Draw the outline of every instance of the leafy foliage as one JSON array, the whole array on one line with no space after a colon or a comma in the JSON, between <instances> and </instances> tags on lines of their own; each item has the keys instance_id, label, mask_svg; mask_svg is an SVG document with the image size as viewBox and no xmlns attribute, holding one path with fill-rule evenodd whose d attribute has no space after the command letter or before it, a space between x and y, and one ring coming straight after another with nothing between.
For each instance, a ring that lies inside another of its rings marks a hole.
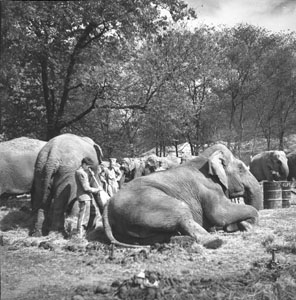
<instances>
[{"instance_id":1,"label":"leafy foliage","mask_svg":"<svg viewBox=\"0 0 296 300\"><path fill-rule=\"evenodd\" d=\"M294 133L296 107L295 90L296 63L295 48L295 32L273 34L261 28L243 24L230 28L220 29L204 26L189 30L184 24L186 19L195 17L193 10L179 0L129 1L99 1L1 1L1 55L0 92L1 99L0 126L2 138L11 138L24 135L48 139L63 132L70 132L89 136L101 144L106 156L134 156L156 146L160 154L165 155L165 146L188 141L195 155L201 146L220 140L234 143L239 156L243 141L265 138L267 147L285 148L285 135ZM277 145L271 143L274 139L278 141Z\"/></svg>"}]
</instances>

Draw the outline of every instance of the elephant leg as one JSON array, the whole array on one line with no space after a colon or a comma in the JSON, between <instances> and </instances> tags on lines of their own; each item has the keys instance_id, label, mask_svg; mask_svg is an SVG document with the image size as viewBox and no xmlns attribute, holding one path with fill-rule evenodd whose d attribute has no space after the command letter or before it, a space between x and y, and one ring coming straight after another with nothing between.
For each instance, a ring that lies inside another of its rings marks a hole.
<instances>
[{"instance_id":1,"label":"elephant leg","mask_svg":"<svg viewBox=\"0 0 296 300\"><path fill-rule=\"evenodd\" d=\"M52 218L52 230L57 231L64 232L65 228L65 214L67 210L67 204L65 200L59 198L54 200Z\"/></svg>"},{"instance_id":2,"label":"elephant leg","mask_svg":"<svg viewBox=\"0 0 296 300\"><path fill-rule=\"evenodd\" d=\"M200 225L196 222L194 221L192 215L191 218L187 219L183 219L181 223L180 222L181 229L181 233L184 233L192 237L198 242L202 244L205 248L211 249L215 249L221 246L223 242L221 239L213 237L213 236Z\"/></svg>"},{"instance_id":3,"label":"elephant leg","mask_svg":"<svg viewBox=\"0 0 296 300\"><path fill-rule=\"evenodd\" d=\"M31 236L35 237L39 237L42 236L42 229L45 218L44 208L39 208L37 211L36 215L36 219L34 223L34 227L32 232L31 235Z\"/></svg>"},{"instance_id":4,"label":"elephant leg","mask_svg":"<svg viewBox=\"0 0 296 300\"><path fill-rule=\"evenodd\" d=\"M222 229L227 232L244 231L251 231L252 227L251 222L253 221L251 220L245 220L247 221L243 221L235 223L234 223L227 225Z\"/></svg>"},{"instance_id":5,"label":"elephant leg","mask_svg":"<svg viewBox=\"0 0 296 300\"><path fill-rule=\"evenodd\" d=\"M70 184L61 184L60 186L56 188L56 192L54 198L53 208L52 219L52 230L62 232L64 235L65 231L65 215L67 214L68 206L68 202L69 204L73 198L74 200L75 196L74 194L73 196L72 188Z\"/></svg>"},{"instance_id":6,"label":"elephant leg","mask_svg":"<svg viewBox=\"0 0 296 300\"><path fill-rule=\"evenodd\" d=\"M248 231L252 228L252 224L256 224L258 221L258 211L253 207L249 205L243 205L232 203L225 197L218 199L210 199L204 209L206 216L209 220L214 226L223 227L225 231L230 232L241 230L242 231L246 230Z\"/></svg>"},{"instance_id":7,"label":"elephant leg","mask_svg":"<svg viewBox=\"0 0 296 300\"><path fill-rule=\"evenodd\" d=\"M153 239L157 237L159 243L160 233L166 236L170 236L174 233L180 232L182 234L190 236L207 248L216 248L223 244L221 240L214 237L203 228L199 223L195 221L189 206L184 202L160 192L158 191L148 190L145 194L137 196L140 198L145 200L132 207L129 207L126 213L130 218L129 224L128 228L124 228L123 224L120 229L117 227L118 231L123 230L122 233L127 232L134 237L148 238ZM201 214L198 218L202 220Z\"/></svg>"},{"instance_id":8,"label":"elephant leg","mask_svg":"<svg viewBox=\"0 0 296 300\"><path fill-rule=\"evenodd\" d=\"M51 207L52 198L49 199L47 199L46 202L41 205L42 206L37 209L36 210L36 218L34 222L34 227L32 231L31 235L35 237L40 237L40 236L48 234L49 230L48 225L48 217Z\"/></svg>"}]
</instances>

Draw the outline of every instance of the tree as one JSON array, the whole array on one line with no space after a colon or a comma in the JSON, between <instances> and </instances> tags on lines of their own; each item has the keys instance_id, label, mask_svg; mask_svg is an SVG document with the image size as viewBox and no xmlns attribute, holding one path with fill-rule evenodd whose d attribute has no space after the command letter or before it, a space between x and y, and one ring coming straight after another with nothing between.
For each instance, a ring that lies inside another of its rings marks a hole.
<instances>
[{"instance_id":1,"label":"tree","mask_svg":"<svg viewBox=\"0 0 296 300\"><path fill-rule=\"evenodd\" d=\"M295 95L296 89L295 81L296 71L295 48L296 41L294 34L281 34L274 37L275 42L273 48L266 52L263 60L261 69L262 79L262 88L257 101L255 103L256 110L258 117L258 123L267 142L267 149L271 148L271 142L272 138L276 138L278 141L278 148L282 150L284 149L284 136L295 123L294 121L296 110L296 99Z\"/></svg>"},{"instance_id":2,"label":"tree","mask_svg":"<svg viewBox=\"0 0 296 300\"><path fill-rule=\"evenodd\" d=\"M259 68L262 58L266 52L274 45L273 38L269 38L266 30L249 25L239 25L237 27L225 30L220 39L221 50L219 54L220 56L220 80L219 85L215 87L215 91L219 98L223 99L221 108L225 111L228 122L228 126L229 134L227 139L229 144L234 139L236 143L236 149L238 156L240 153L241 143L246 139L250 138L254 131L254 118L249 112L252 105L252 100L259 92L262 87L262 82L260 79Z\"/></svg>"},{"instance_id":3,"label":"tree","mask_svg":"<svg viewBox=\"0 0 296 300\"><path fill-rule=\"evenodd\" d=\"M10 49L18 50L19 54L17 58L19 62L26 63L24 67L34 70L33 78L40 84L39 97L42 97L46 119L46 138L48 139L60 133L63 129L80 120L95 109L98 100L105 100L106 90L111 88L102 73L95 90L89 88L88 82L89 78L88 72L91 65L102 64L107 58L103 56L107 53L105 49L117 48L131 39L139 41L145 36L155 33L169 22L165 15L161 14L163 8L169 10L174 21L193 14L182 1L175 0L171 1L166 0L144 1L122 1L118 0L110 1L100 1L57 1L45 2L41 1L27 2L6 2L5 8L5 14L10 15L11 41ZM68 115L68 108L84 93L88 96L78 100L84 102L84 109L74 115ZM112 58L112 53L108 56Z\"/></svg>"}]
</instances>

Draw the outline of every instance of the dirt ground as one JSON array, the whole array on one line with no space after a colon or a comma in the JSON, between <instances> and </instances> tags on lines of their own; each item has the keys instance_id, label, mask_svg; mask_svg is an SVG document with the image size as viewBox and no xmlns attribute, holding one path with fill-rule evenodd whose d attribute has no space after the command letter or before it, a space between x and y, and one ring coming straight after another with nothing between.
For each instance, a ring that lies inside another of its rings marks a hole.
<instances>
[{"instance_id":1,"label":"dirt ground","mask_svg":"<svg viewBox=\"0 0 296 300\"><path fill-rule=\"evenodd\" d=\"M278 299L296 299L296 203L294 199L290 208L278 209L267 209L260 211L260 224L250 232L241 232L230 234L219 232L211 233L223 239L223 246L215 250L204 249L187 237L174 239L170 244L157 244L149 251L145 249L135 249L111 248L104 241L104 235L100 228L90 234L88 240L74 238L66 239L55 233L51 233L48 237L34 238L28 236L28 225L30 221L30 212L28 208L28 200L15 200L0 207L1 293L3 299L37 300L42 299L50 300L117 299ZM76 220L68 220L69 226L74 224Z\"/></svg>"}]
</instances>

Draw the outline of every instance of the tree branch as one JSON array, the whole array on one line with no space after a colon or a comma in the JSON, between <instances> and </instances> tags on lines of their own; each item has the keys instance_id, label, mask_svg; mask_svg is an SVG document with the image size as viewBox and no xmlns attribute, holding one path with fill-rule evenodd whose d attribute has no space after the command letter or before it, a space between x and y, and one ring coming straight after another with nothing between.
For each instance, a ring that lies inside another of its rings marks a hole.
<instances>
[{"instance_id":1,"label":"tree branch","mask_svg":"<svg viewBox=\"0 0 296 300\"><path fill-rule=\"evenodd\" d=\"M70 91L77 88L84 86L82 85L84 84L80 83L76 85L68 88L68 91Z\"/></svg>"},{"instance_id":2,"label":"tree branch","mask_svg":"<svg viewBox=\"0 0 296 300\"><path fill-rule=\"evenodd\" d=\"M69 87L72 74L74 73L74 67L76 63L77 57L80 53L87 38L92 31L97 25L94 23L89 23L82 34L78 40L70 57L70 61L68 66L64 83L64 87L62 95L59 110L58 108L56 123L64 114L65 107L67 102L70 89Z\"/></svg>"},{"instance_id":3,"label":"tree branch","mask_svg":"<svg viewBox=\"0 0 296 300\"><path fill-rule=\"evenodd\" d=\"M146 102L144 105L137 104L125 105L107 105L109 104L103 105L98 107L98 109L138 109L143 111L146 110L147 106Z\"/></svg>"},{"instance_id":4,"label":"tree branch","mask_svg":"<svg viewBox=\"0 0 296 300\"><path fill-rule=\"evenodd\" d=\"M95 104L98 98L99 93L97 92L95 96L92 101L91 105L84 111L71 120L67 121L69 122L64 122L60 127L60 129L67 127L80 120L94 109L96 108Z\"/></svg>"}]
</instances>

